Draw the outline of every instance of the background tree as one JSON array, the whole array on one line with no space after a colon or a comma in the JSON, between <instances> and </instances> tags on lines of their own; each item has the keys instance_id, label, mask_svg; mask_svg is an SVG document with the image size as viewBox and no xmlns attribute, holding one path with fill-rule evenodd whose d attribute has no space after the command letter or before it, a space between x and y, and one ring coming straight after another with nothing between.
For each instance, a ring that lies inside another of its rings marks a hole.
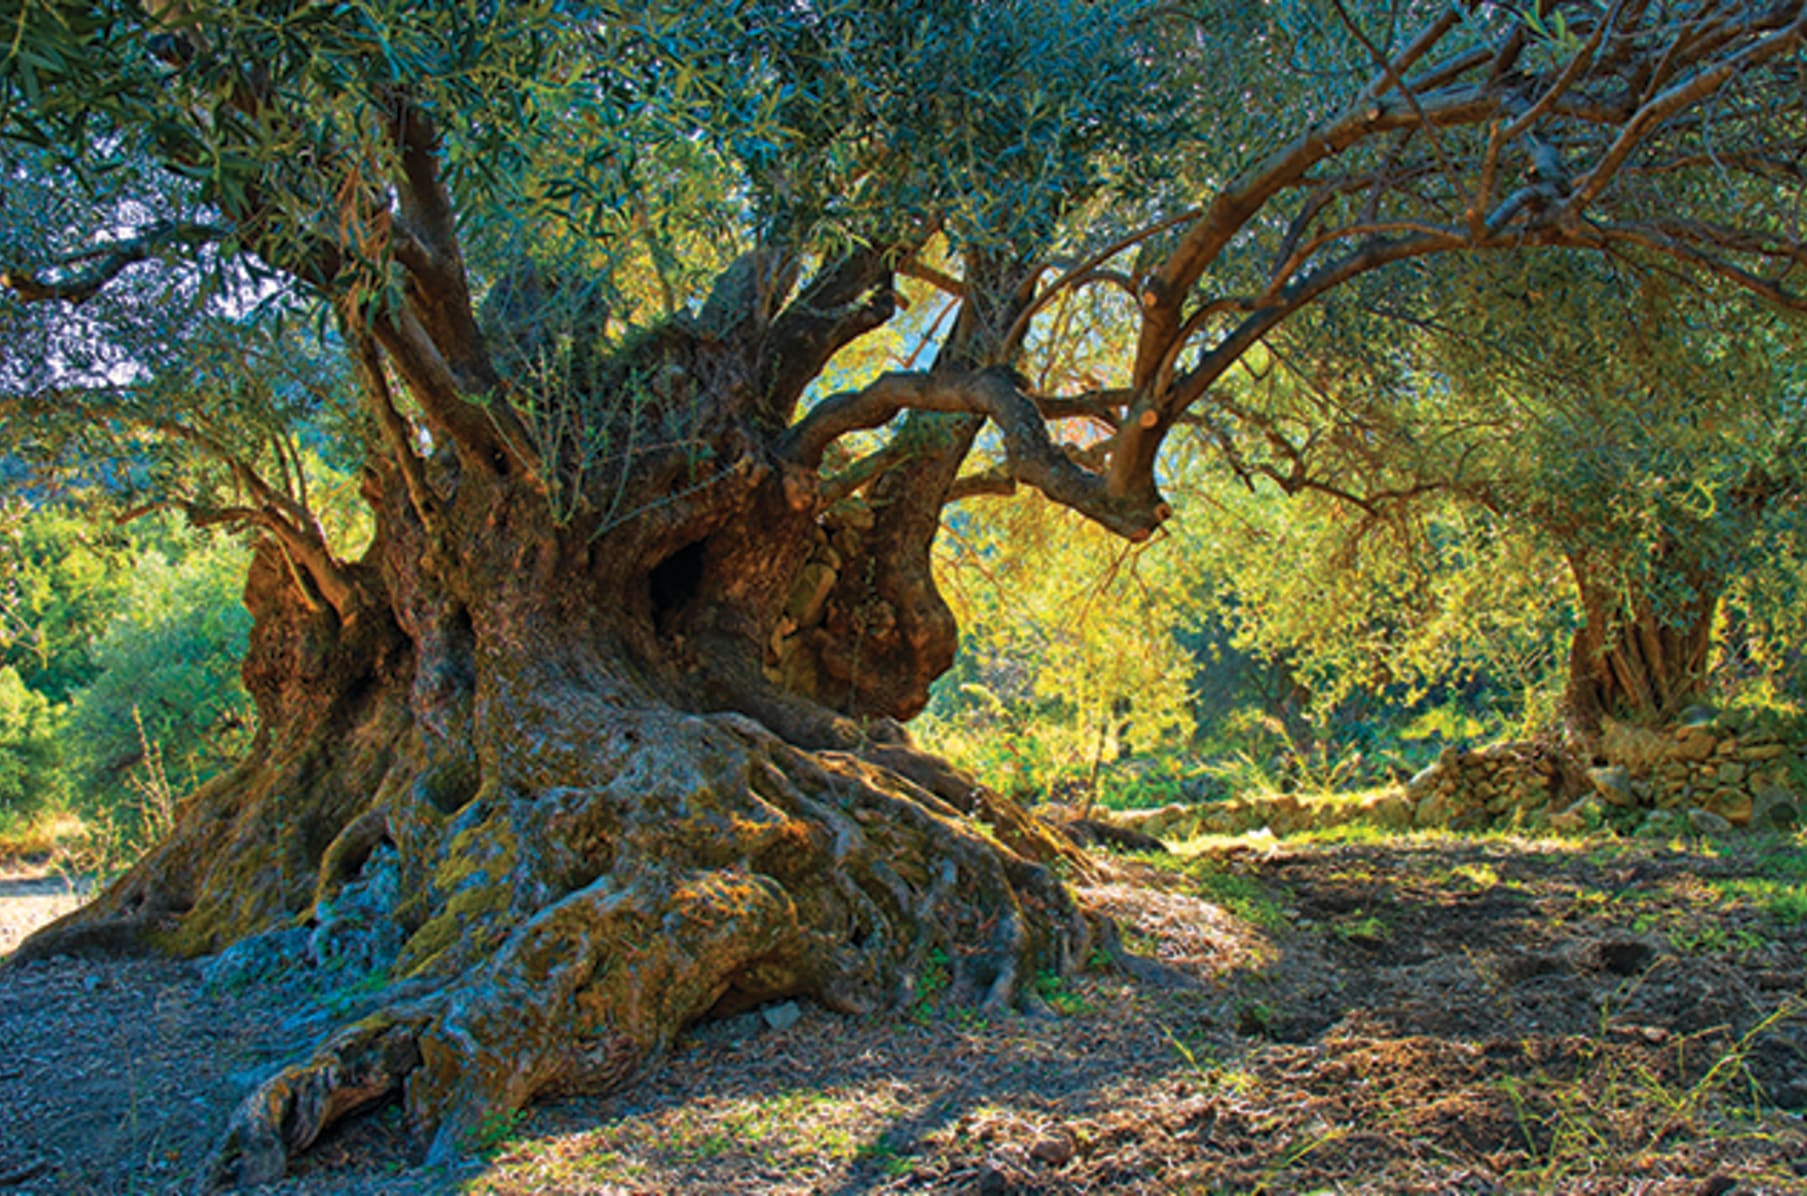
<instances>
[{"instance_id":1,"label":"background tree","mask_svg":"<svg viewBox=\"0 0 1807 1196\"><path fill-rule=\"evenodd\" d=\"M33 5L14 9L0 79L7 147L7 287L27 305L9 335L45 348L7 358L7 425L28 452L112 447L126 474L200 522L258 533L245 598L255 620L244 678L261 714L255 750L191 800L171 837L97 901L21 950L216 950L306 919L311 956L378 961L394 983L244 1105L220 1156L220 1178L268 1179L336 1117L398 1093L439 1158L457 1152L484 1116L548 1092L617 1086L653 1062L683 1023L713 1010L798 992L850 1011L907 1001L932 950L953 961L956 989L993 1007L1021 998L1024 976L1084 961L1095 930L1048 865L1088 866L1039 824L910 746L899 728L952 658L956 626L933 584L929 550L950 498L1023 484L1133 540L1169 518L1158 465L1170 433L1222 402L1218 386L1256 344L1345 284L1398 263L1460 252L1569 248L1712 274L1796 307L1803 4L1273 5L1086 2L729 5ZM368 544L335 543L296 460L294 418L338 411L372 514ZM812 393L841 350L888 324L925 343L919 366ZM1130 327L1120 370L1090 323L1053 319L1064 296L1095 289ZM897 276L929 279L950 301L900 312ZM316 316L347 364L296 343L296 317ZM1096 343L1101 371L1080 390L1041 359L1076 362ZM961 474L987 426L997 460ZM806 579L813 622L785 614Z\"/></svg>"},{"instance_id":2,"label":"background tree","mask_svg":"<svg viewBox=\"0 0 1807 1196\"><path fill-rule=\"evenodd\" d=\"M1357 657L1402 678L1443 676L1453 663L1425 646L1474 644L1480 638L1451 618L1517 620L1527 595L1492 569L1493 602L1468 592L1457 602L1431 579L1472 571L1502 536L1561 565L1574 610L1564 705L1569 733L1587 748L1607 714L1655 723L1674 716L1705 690L1715 621L1731 583L1800 516L1800 382L1783 320L1726 295L1679 304L1673 277L1574 259L1535 257L1422 274L1415 314L1406 310L1398 282L1386 293L1352 294L1287 327L1221 403L1208 432L1237 477L1302 499L1287 527L1265 530L1294 544L1277 571L1254 562L1232 567L1246 593L1274 592L1251 609L1270 643L1291 642L1349 682ZM1305 585L1343 590L1342 601L1299 601ZM1377 350L1350 352L1350 333Z\"/></svg>"}]
</instances>

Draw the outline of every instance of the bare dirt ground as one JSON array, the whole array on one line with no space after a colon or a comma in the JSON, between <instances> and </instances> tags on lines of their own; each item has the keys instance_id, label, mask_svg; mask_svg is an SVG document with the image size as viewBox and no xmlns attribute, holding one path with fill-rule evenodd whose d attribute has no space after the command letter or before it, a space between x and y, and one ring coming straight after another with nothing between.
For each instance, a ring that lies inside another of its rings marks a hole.
<instances>
[{"instance_id":1,"label":"bare dirt ground","mask_svg":"<svg viewBox=\"0 0 1807 1196\"><path fill-rule=\"evenodd\" d=\"M656 1075L621 1096L546 1104L484 1127L480 1162L452 1174L416 1167L396 1109L380 1111L329 1135L273 1193L1320 1193L1807 1193L1807 841L1773 836L1713 848L1442 837L1327 843L1225 842L1090 894L1119 917L1139 977L1106 970L1039 985L1045 1012L986 1021L930 1000L896 1017L850 1020L804 1004L799 1021L774 1030L757 1014L699 1027ZM55 962L0 970L0 1189L31 1193L188 1191L235 1098L350 996L291 988L212 993L193 964ZM0 893L0 926L20 915Z\"/></svg>"},{"instance_id":2,"label":"bare dirt ground","mask_svg":"<svg viewBox=\"0 0 1807 1196\"><path fill-rule=\"evenodd\" d=\"M83 898L81 882L46 867L0 867L0 957L10 953L31 930L77 907Z\"/></svg>"}]
</instances>

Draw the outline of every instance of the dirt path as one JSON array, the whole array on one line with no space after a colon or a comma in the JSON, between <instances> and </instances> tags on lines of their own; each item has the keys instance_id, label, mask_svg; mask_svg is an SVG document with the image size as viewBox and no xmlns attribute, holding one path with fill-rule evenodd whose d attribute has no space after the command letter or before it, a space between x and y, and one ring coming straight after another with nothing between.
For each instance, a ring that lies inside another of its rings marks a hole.
<instances>
[{"instance_id":1,"label":"dirt path","mask_svg":"<svg viewBox=\"0 0 1807 1196\"><path fill-rule=\"evenodd\" d=\"M619 1097L549 1103L484 1127L485 1162L453 1175L413 1167L397 1110L382 1111L327 1136L278 1193L518 1193L1214 1192L1807 1194L1807 842L1772 839L1706 855L1638 845L1567 845L1447 838L1309 846L1278 844L1206 854L1091 895L1118 915L1142 979L1104 972L1040 986L1047 1012L986 1021L930 1002L897 1017L855 1021L803 1005L800 1020L774 1030L757 1014L699 1028L655 1077ZM233 1099L307 1033L299 1020L323 1007L297 991L208 992L193 965L64 963L0 970L0 1181L23 1193L187 1191Z\"/></svg>"},{"instance_id":2,"label":"dirt path","mask_svg":"<svg viewBox=\"0 0 1807 1196\"><path fill-rule=\"evenodd\" d=\"M0 866L0 957L10 953L26 935L38 927L75 908L81 902L82 884L78 880L44 867Z\"/></svg>"}]
</instances>

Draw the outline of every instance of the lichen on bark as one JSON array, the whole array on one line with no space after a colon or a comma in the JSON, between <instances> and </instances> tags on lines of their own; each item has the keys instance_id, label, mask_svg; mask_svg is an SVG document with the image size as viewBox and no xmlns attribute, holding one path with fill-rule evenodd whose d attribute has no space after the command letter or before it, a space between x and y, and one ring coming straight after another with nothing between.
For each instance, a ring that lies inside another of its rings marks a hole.
<instances>
[{"instance_id":1,"label":"lichen on bark","mask_svg":"<svg viewBox=\"0 0 1807 1196\"><path fill-rule=\"evenodd\" d=\"M272 543L258 552L245 595L257 618L245 674L263 720L251 757L184 803L174 832L95 901L25 944L19 958L88 951L253 952L264 939L286 952L305 934L304 963L381 979L350 1020L253 1090L236 1113L211 1177L220 1184L273 1180L334 1121L385 1100L400 1100L432 1160L468 1150L485 1118L545 1095L613 1090L654 1067L685 1025L775 998L808 997L850 1014L910 1005L925 969L947 960L956 998L996 1010L1027 999L1032 976L1082 965L1097 929L1061 882L1093 867L1064 837L909 743L901 727L853 699L840 709L774 683L765 649L821 526L789 503L777 470L745 469L703 503L647 517L613 540L576 535L494 476L448 485L433 528L399 486L373 485L379 531L352 575L355 604L314 601ZM690 554L683 578L654 577L675 552Z\"/></svg>"}]
</instances>

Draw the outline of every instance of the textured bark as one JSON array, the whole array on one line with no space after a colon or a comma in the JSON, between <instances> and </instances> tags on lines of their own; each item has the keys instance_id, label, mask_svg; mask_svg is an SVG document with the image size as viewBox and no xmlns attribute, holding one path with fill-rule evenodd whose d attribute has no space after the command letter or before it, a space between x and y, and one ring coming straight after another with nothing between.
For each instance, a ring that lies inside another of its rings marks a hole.
<instances>
[{"instance_id":1,"label":"textured bark","mask_svg":"<svg viewBox=\"0 0 1807 1196\"><path fill-rule=\"evenodd\" d=\"M560 522L543 495L509 472L473 471L448 454L424 471L435 496L429 519L400 474L372 475L378 534L339 607L323 601L273 541L258 551L245 596L257 619L245 672L263 728L250 758L183 806L175 833L95 901L22 946L21 960L70 951L255 952L306 934L306 961L382 978L385 989L299 1063L264 1081L237 1112L214 1173L220 1184L272 1180L336 1118L399 1097L435 1160L466 1150L486 1118L547 1094L614 1089L645 1072L690 1021L773 998L808 995L839 1011L866 1012L910 1003L927 968L946 966L957 998L995 1009L1021 1001L1037 972L1072 970L1089 957L1094 929L1055 873L1092 867L1066 839L911 744L893 718L910 715L952 655L953 627L926 571L936 488L918 481L872 495L866 539L850 539L846 510L817 514L737 436L736 391L701 392L702 381L680 389L716 445L709 485L695 486L686 463L648 454L629 486L645 508L597 536L593 522ZM824 660L868 660L813 687L774 684L782 619L811 563L840 543L844 570L812 631ZM903 613L881 627L848 567ZM694 377L717 385L730 373L684 358Z\"/></svg>"},{"instance_id":2,"label":"textured bark","mask_svg":"<svg viewBox=\"0 0 1807 1196\"><path fill-rule=\"evenodd\" d=\"M1691 600L1661 610L1652 597L1608 573L1604 576L1582 555L1571 561L1580 596L1584 620L1571 639L1564 703L1570 734L1583 746L1596 742L1604 717L1616 717L1656 726L1672 719L1702 692L1707 678L1712 628L1719 597L1719 584L1704 575L1690 578Z\"/></svg>"}]
</instances>

